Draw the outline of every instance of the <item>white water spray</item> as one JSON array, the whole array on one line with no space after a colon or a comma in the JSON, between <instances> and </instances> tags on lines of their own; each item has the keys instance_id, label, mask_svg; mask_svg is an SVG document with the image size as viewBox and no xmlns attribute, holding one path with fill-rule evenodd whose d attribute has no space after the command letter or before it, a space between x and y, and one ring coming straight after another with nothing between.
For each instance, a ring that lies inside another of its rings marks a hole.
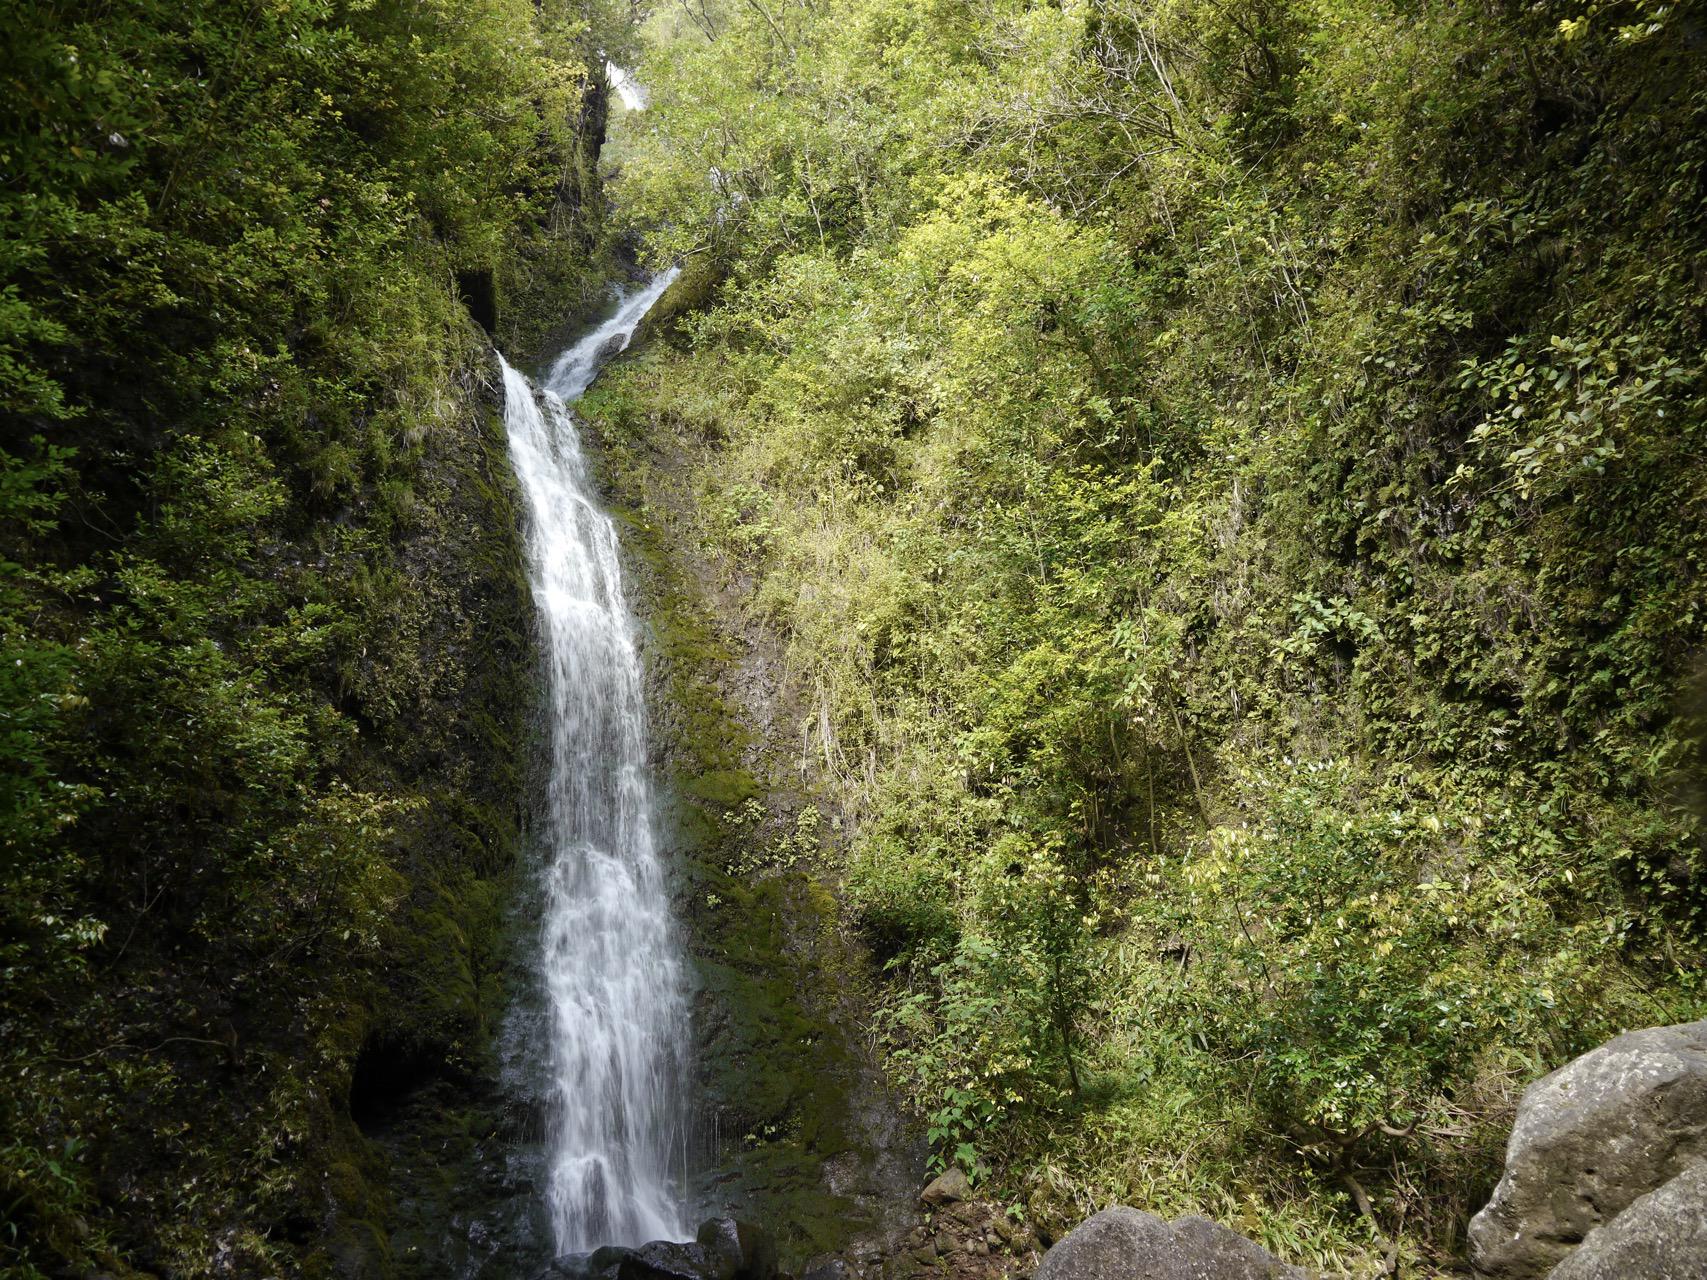
<instances>
[{"instance_id":1,"label":"white water spray","mask_svg":"<svg viewBox=\"0 0 1707 1280\"><path fill-rule=\"evenodd\" d=\"M566 403L574 401L587 389L603 361L627 346L640 322L662 294L679 274L679 268L672 267L656 276L643 288L621 299L613 316L562 353L552 364L544 382L548 390Z\"/></svg>"},{"instance_id":2,"label":"white water spray","mask_svg":"<svg viewBox=\"0 0 1707 1280\"><path fill-rule=\"evenodd\" d=\"M648 104L646 92L636 79L623 68L607 60L605 64L607 81L625 108L631 111L644 111Z\"/></svg>"},{"instance_id":3,"label":"white water spray","mask_svg":"<svg viewBox=\"0 0 1707 1280\"><path fill-rule=\"evenodd\" d=\"M615 525L596 503L575 425L565 402L582 394L603 358L627 345L636 324L674 276L672 270L620 303L615 316L557 359L541 394L504 362L506 424L512 463L527 502L530 575L544 635L552 764L543 816L546 840L540 968L544 991L550 1079L546 1197L558 1253L686 1236L681 1190L687 1109L680 1092L689 1030L685 975L655 842L642 680L634 622L624 595Z\"/></svg>"}]
</instances>

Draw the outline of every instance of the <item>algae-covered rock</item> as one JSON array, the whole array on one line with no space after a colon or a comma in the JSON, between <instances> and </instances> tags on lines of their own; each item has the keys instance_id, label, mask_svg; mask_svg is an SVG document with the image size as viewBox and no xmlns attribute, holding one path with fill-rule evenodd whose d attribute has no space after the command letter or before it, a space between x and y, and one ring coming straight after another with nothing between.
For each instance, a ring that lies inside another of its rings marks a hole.
<instances>
[{"instance_id":1,"label":"algae-covered rock","mask_svg":"<svg viewBox=\"0 0 1707 1280\"><path fill-rule=\"evenodd\" d=\"M882 1086L879 1070L853 1031L861 1022L855 1004L864 962L838 928L836 901L818 864L823 823L807 820L816 799L800 791L795 718L779 653L732 611L715 569L696 558L700 542L668 464L676 446L651 433L661 425L648 416L629 418L621 399L581 405L601 488L620 514L630 597L640 618L661 814L660 851L679 870L677 904L697 980L694 1016L701 1120L709 1147L693 1173L695 1202L766 1223L789 1267L818 1256L881 1257L917 1216L916 1197L927 1152L911 1119Z\"/></svg>"},{"instance_id":2,"label":"algae-covered rock","mask_svg":"<svg viewBox=\"0 0 1707 1280\"><path fill-rule=\"evenodd\" d=\"M643 319L635 334L635 342L642 342L658 336L668 336L674 332L681 318L708 305L725 276L724 270L704 254L685 261L677 278L665 291Z\"/></svg>"},{"instance_id":3,"label":"algae-covered rock","mask_svg":"<svg viewBox=\"0 0 1707 1280\"><path fill-rule=\"evenodd\" d=\"M730 1218L714 1218L701 1223L696 1234L696 1242L727 1271L732 1280L774 1280L778 1267L778 1256L775 1242L767 1231L753 1224Z\"/></svg>"}]
</instances>

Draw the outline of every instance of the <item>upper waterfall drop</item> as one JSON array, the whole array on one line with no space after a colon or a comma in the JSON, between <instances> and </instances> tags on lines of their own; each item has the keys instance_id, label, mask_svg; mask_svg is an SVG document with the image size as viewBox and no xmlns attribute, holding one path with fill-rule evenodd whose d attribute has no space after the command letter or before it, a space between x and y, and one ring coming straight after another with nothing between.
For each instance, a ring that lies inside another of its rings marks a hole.
<instances>
[{"instance_id":1,"label":"upper waterfall drop","mask_svg":"<svg viewBox=\"0 0 1707 1280\"><path fill-rule=\"evenodd\" d=\"M655 276L643 288L621 298L613 315L559 355L552 363L543 382L547 390L566 403L573 402L587 389L601 364L612 355L626 349L641 321L680 273L679 267L671 267Z\"/></svg>"},{"instance_id":2,"label":"upper waterfall drop","mask_svg":"<svg viewBox=\"0 0 1707 1280\"><path fill-rule=\"evenodd\" d=\"M644 111L648 105L648 98L645 90L635 78L628 71L607 59L605 66L607 82L625 108L631 111Z\"/></svg>"},{"instance_id":3,"label":"upper waterfall drop","mask_svg":"<svg viewBox=\"0 0 1707 1280\"><path fill-rule=\"evenodd\" d=\"M542 393L504 361L505 421L513 467L525 498L529 571L545 649L551 758L542 822L544 838L540 971L545 1007L548 1125L546 1197L557 1253L687 1236L682 1192L688 1121L682 1086L689 1044L686 976L656 842L647 756L647 729L636 627L625 598L615 525L597 503L575 425L566 403L584 392L603 357L626 346L643 314L675 275L668 271L619 303L616 313L554 362Z\"/></svg>"}]
</instances>

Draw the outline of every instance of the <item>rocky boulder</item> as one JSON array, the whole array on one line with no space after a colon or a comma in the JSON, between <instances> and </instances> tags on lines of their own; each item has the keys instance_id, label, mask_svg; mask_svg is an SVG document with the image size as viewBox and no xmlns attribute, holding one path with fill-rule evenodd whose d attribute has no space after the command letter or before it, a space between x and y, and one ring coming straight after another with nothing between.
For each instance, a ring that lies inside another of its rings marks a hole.
<instances>
[{"instance_id":1,"label":"rocky boulder","mask_svg":"<svg viewBox=\"0 0 1707 1280\"><path fill-rule=\"evenodd\" d=\"M940 1207L964 1201L971 1197L972 1189L966 1174L956 1167L948 1170L928 1184L921 1194L921 1199L927 1206Z\"/></svg>"},{"instance_id":2,"label":"rocky boulder","mask_svg":"<svg viewBox=\"0 0 1707 1280\"><path fill-rule=\"evenodd\" d=\"M1473 1220L1468 1236L1474 1271L1490 1280L1539 1280L1553 1273L1588 1236L1675 1179L1699 1159L1707 1157L1707 1021L1625 1033L1530 1085L1523 1095L1507 1150L1505 1169L1490 1202ZM1669 1197L1656 1200L1643 1210L1650 1220L1695 1184L1687 1182ZM1665 1276L1668 1272L1613 1271L1629 1280ZM1693 1228L1682 1222L1677 1239L1686 1239Z\"/></svg>"},{"instance_id":3,"label":"rocky boulder","mask_svg":"<svg viewBox=\"0 0 1707 1280\"><path fill-rule=\"evenodd\" d=\"M1092 1216L1056 1243L1045 1255L1035 1280L1304 1280L1307 1273L1279 1261L1259 1245L1206 1218L1191 1216L1170 1224L1153 1215L1128 1207L1113 1207Z\"/></svg>"},{"instance_id":4,"label":"rocky boulder","mask_svg":"<svg viewBox=\"0 0 1707 1280\"><path fill-rule=\"evenodd\" d=\"M1549 1280L1694 1280L1707 1276L1707 1161L1698 1161L1655 1191L1639 1198L1609 1223L1588 1233L1582 1244L1551 1273Z\"/></svg>"},{"instance_id":5,"label":"rocky boulder","mask_svg":"<svg viewBox=\"0 0 1707 1280\"><path fill-rule=\"evenodd\" d=\"M1096 1213L1047 1250L1035 1280L1187 1280L1185 1255L1171 1227L1159 1217L1129 1207L1119 1206Z\"/></svg>"},{"instance_id":6,"label":"rocky boulder","mask_svg":"<svg viewBox=\"0 0 1707 1280\"><path fill-rule=\"evenodd\" d=\"M657 1241L626 1250L610 1249L615 1261L615 1280L724 1280L733 1274L725 1259L709 1251L699 1243L684 1243Z\"/></svg>"},{"instance_id":7,"label":"rocky boulder","mask_svg":"<svg viewBox=\"0 0 1707 1280\"><path fill-rule=\"evenodd\" d=\"M767 1232L750 1224L727 1218L708 1220L700 1226L693 1242L656 1241L634 1247L606 1246L587 1254L566 1255L555 1260L540 1280L778 1280L777 1251Z\"/></svg>"},{"instance_id":8,"label":"rocky boulder","mask_svg":"<svg viewBox=\"0 0 1707 1280\"><path fill-rule=\"evenodd\" d=\"M696 1243L729 1272L730 1280L774 1280L778 1273L778 1253L774 1242L767 1232L753 1224L729 1218L709 1219L700 1225L696 1235Z\"/></svg>"},{"instance_id":9,"label":"rocky boulder","mask_svg":"<svg viewBox=\"0 0 1707 1280\"><path fill-rule=\"evenodd\" d=\"M1301 1269L1281 1262L1260 1245L1228 1227L1202 1216L1193 1215L1175 1219L1172 1228L1187 1258L1188 1274L1195 1280L1303 1280L1307 1273Z\"/></svg>"}]
</instances>

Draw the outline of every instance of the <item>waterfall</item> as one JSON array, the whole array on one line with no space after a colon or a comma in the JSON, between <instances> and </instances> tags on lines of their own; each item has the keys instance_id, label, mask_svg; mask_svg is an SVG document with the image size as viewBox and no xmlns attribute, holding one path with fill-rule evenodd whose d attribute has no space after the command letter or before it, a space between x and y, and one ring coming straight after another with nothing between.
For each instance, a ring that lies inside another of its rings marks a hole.
<instances>
[{"instance_id":1,"label":"waterfall","mask_svg":"<svg viewBox=\"0 0 1707 1280\"><path fill-rule=\"evenodd\" d=\"M542 393L504 361L505 419L513 467L526 500L528 566L545 649L551 757L544 809L539 969L544 1006L547 1142L545 1198L558 1254L686 1235L682 1191L687 1108L681 1094L688 1030L685 973L655 840L653 803L647 769L647 729L635 623L625 600L615 525L597 502L568 402L582 394L603 358L627 345L636 324L675 274L670 271L619 304L615 315L554 362Z\"/></svg>"},{"instance_id":2,"label":"waterfall","mask_svg":"<svg viewBox=\"0 0 1707 1280\"><path fill-rule=\"evenodd\" d=\"M672 267L656 276L643 288L620 299L613 315L560 355L552 364L545 380L547 388L563 402L573 402L586 390L604 359L626 347L640 321L679 274L679 268Z\"/></svg>"},{"instance_id":3,"label":"waterfall","mask_svg":"<svg viewBox=\"0 0 1707 1280\"><path fill-rule=\"evenodd\" d=\"M605 64L607 82L625 108L631 111L644 111L647 106L647 95L643 88L628 71L614 63L607 60Z\"/></svg>"}]
</instances>

